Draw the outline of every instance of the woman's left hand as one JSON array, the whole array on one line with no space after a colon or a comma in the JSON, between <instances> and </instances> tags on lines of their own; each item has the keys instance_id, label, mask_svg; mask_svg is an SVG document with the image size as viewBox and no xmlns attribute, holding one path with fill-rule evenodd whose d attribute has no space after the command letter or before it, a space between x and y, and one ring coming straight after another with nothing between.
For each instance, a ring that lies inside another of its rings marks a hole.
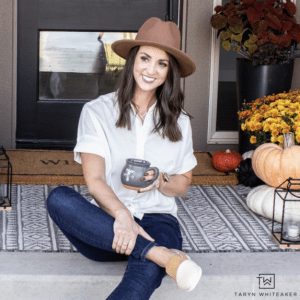
<instances>
[{"instance_id":1,"label":"woman's left hand","mask_svg":"<svg viewBox=\"0 0 300 300\"><path fill-rule=\"evenodd\" d=\"M151 184L148 186L144 188L139 189L138 192L139 193L141 193L149 191L154 189L158 189L161 183L162 178L161 173L160 173L156 180ZM151 171L148 171L146 175L143 177L144 181L151 181L155 176L155 172Z\"/></svg>"}]
</instances>

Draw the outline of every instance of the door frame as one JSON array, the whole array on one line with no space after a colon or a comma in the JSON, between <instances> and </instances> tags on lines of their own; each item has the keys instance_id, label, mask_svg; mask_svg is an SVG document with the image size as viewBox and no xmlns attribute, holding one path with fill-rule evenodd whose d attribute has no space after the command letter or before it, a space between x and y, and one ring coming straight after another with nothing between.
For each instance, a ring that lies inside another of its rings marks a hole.
<instances>
[{"instance_id":1,"label":"door frame","mask_svg":"<svg viewBox=\"0 0 300 300\"><path fill-rule=\"evenodd\" d=\"M209 98L209 102L207 138L207 144L238 144L238 131L217 131L216 127L217 125L217 115L218 93L219 71L220 42L219 42L216 31L211 26L211 44L210 67L210 75ZM213 0L213 9L217 5L221 5L222 0ZM214 13L214 9L212 12L212 14Z\"/></svg>"}]
</instances>

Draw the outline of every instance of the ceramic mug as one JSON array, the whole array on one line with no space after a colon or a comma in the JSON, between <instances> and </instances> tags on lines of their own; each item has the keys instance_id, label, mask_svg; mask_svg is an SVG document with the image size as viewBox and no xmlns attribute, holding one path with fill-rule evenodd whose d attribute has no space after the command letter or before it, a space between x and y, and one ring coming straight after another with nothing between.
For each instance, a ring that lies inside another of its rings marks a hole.
<instances>
[{"instance_id":1,"label":"ceramic mug","mask_svg":"<svg viewBox=\"0 0 300 300\"><path fill-rule=\"evenodd\" d=\"M129 189L135 190L139 190L139 189L148 187L150 185L158 178L159 174L159 169L156 167L150 167L150 162L149 162L145 160L132 158L128 158L127 160L126 158L126 163L121 173L121 181L124 186L125 187ZM153 179L145 181L144 182L143 178L148 171L153 171L155 175L154 175Z\"/></svg>"}]
</instances>

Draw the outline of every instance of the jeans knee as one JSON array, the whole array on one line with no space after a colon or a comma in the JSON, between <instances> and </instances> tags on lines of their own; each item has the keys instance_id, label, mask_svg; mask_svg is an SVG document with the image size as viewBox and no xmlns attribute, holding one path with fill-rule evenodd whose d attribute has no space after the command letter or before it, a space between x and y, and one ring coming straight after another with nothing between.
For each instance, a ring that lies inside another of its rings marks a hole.
<instances>
[{"instance_id":1,"label":"jeans knee","mask_svg":"<svg viewBox=\"0 0 300 300\"><path fill-rule=\"evenodd\" d=\"M61 186L57 187L51 191L46 201L47 208L50 213L53 210L58 209L60 208L62 203L66 201L62 201L63 199L65 200L69 194L71 189L68 187L64 186Z\"/></svg>"}]
</instances>

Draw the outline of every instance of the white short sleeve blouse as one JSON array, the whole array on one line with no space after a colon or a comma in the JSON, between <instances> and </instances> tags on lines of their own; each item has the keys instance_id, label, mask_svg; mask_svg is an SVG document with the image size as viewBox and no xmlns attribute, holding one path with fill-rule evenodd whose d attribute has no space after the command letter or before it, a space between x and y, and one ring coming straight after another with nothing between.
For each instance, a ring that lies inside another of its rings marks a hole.
<instances>
[{"instance_id":1,"label":"white short sleeve blouse","mask_svg":"<svg viewBox=\"0 0 300 300\"><path fill-rule=\"evenodd\" d=\"M85 104L82 110L78 126L77 143L74 149L74 160L81 164L80 152L97 154L105 159L106 167L106 180L121 201L126 205L133 215L138 218L142 218L144 213L168 213L177 216L177 209L175 198L163 195L157 190L141 193L124 188L121 182L120 175L127 158L139 158L151 162L151 166L157 166L161 172L166 172L169 174L181 174L190 171L196 166L197 162L194 155L190 120L188 116L181 114L178 120L178 123L182 132L182 140L175 142L171 142L168 138L163 138L157 133L153 133L152 130L154 125L153 118L155 103L149 109L143 123L136 114L132 110L131 117L132 129L122 128L117 128L115 125L118 118L119 110L116 100L116 93L112 93L102 96Z\"/></svg>"}]
</instances>

